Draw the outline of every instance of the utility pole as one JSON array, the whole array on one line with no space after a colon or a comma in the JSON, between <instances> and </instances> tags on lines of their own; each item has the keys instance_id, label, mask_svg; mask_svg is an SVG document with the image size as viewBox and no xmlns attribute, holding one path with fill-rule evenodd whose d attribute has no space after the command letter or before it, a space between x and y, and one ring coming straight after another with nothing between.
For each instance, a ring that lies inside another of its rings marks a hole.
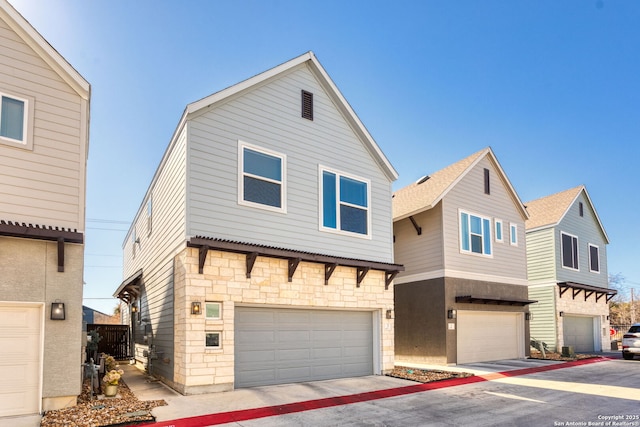
<instances>
[{"instance_id":1,"label":"utility pole","mask_svg":"<svg viewBox=\"0 0 640 427\"><path fill-rule=\"evenodd\" d=\"M635 312L634 293L634 289L632 286L630 290L631 292L631 307L630 305L631 324L634 324L635 322Z\"/></svg>"}]
</instances>

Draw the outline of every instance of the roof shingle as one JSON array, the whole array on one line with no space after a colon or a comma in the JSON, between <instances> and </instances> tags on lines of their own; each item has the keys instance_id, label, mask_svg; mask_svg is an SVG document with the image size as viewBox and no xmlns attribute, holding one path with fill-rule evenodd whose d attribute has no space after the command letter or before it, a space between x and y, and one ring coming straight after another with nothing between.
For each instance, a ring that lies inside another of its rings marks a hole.
<instances>
[{"instance_id":1,"label":"roof shingle","mask_svg":"<svg viewBox=\"0 0 640 427\"><path fill-rule=\"evenodd\" d=\"M556 224L561 220L571 205L582 190L584 190L584 185L579 186L525 203L526 208L529 213L530 217L525 223L525 228L528 230Z\"/></svg>"}]
</instances>

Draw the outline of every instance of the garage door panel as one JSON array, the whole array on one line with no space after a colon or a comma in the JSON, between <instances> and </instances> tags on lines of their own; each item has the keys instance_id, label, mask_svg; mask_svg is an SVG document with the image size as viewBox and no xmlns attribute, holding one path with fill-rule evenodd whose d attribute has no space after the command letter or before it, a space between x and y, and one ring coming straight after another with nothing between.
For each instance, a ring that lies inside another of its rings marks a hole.
<instances>
[{"instance_id":1,"label":"garage door panel","mask_svg":"<svg viewBox=\"0 0 640 427\"><path fill-rule=\"evenodd\" d=\"M275 373L273 369L270 368L266 369L255 369L236 374L236 378L235 379L236 383L242 383L252 381L263 383L267 383L271 382L275 380Z\"/></svg>"},{"instance_id":2,"label":"garage door panel","mask_svg":"<svg viewBox=\"0 0 640 427\"><path fill-rule=\"evenodd\" d=\"M323 359L334 358L338 359L338 358L342 357L342 347L324 347L322 348L316 348L312 349L311 358L318 360Z\"/></svg>"},{"instance_id":3,"label":"garage door panel","mask_svg":"<svg viewBox=\"0 0 640 427\"><path fill-rule=\"evenodd\" d=\"M235 358L237 363L261 363L265 361L272 361L276 360L275 353L277 353L273 350L254 350L256 351L247 352L237 351Z\"/></svg>"},{"instance_id":4,"label":"garage door panel","mask_svg":"<svg viewBox=\"0 0 640 427\"><path fill-rule=\"evenodd\" d=\"M266 343L267 345L273 342L275 338L275 334L271 331L258 331L254 330L252 331L248 331L241 334L236 334L236 345L242 345L246 343Z\"/></svg>"},{"instance_id":5,"label":"garage door panel","mask_svg":"<svg viewBox=\"0 0 640 427\"><path fill-rule=\"evenodd\" d=\"M1 305L0 310L0 379L0 417L18 415L33 414L39 412L40 388L40 372L41 308L21 305Z\"/></svg>"},{"instance_id":6,"label":"garage door panel","mask_svg":"<svg viewBox=\"0 0 640 427\"><path fill-rule=\"evenodd\" d=\"M310 351L307 349L294 349L292 350L282 350L278 352L279 360L286 361L297 360L301 359L308 360L310 357Z\"/></svg>"},{"instance_id":7,"label":"garage door panel","mask_svg":"<svg viewBox=\"0 0 640 427\"><path fill-rule=\"evenodd\" d=\"M324 310L280 309L266 309L250 307L237 307L236 312L236 358L235 377L236 387L244 387L345 377L357 375L368 375L373 373L373 326L371 312L347 312ZM259 327L273 330L275 339L270 343L246 340L257 326L256 318L265 319L270 318L274 320L269 324L261 323ZM269 358L263 358L260 353L265 351L260 346L274 350ZM272 311L274 316L264 316L263 311Z\"/></svg>"},{"instance_id":8,"label":"garage door panel","mask_svg":"<svg viewBox=\"0 0 640 427\"><path fill-rule=\"evenodd\" d=\"M592 317L572 316L568 316L564 315L563 326L564 346L573 346L575 352L587 352L594 351L595 346L594 339L594 320Z\"/></svg>"},{"instance_id":9,"label":"garage door panel","mask_svg":"<svg viewBox=\"0 0 640 427\"><path fill-rule=\"evenodd\" d=\"M457 363L468 363L524 357L524 340L521 319L522 313L494 312L472 311L458 311L457 334Z\"/></svg>"}]
</instances>

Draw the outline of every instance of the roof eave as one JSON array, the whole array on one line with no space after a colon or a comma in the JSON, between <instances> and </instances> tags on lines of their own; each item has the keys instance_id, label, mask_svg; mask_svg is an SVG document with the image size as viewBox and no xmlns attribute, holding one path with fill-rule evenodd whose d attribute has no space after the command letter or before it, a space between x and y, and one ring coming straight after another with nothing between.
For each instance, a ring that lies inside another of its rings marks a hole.
<instances>
[{"instance_id":1,"label":"roof eave","mask_svg":"<svg viewBox=\"0 0 640 427\"><path fill-rule=\"evenodd\" d=\"M558 225L558 223L554 223L550 224L542 225L529 229L527 229L526 228L525 233L528 233L542 230L550 228L552 228Z\"/></svg>"},{"instance_id":2,"label":"roof eave","mask_svg":"<svg viewBox=\"0 0 640 427\"><path fill-rule=\"evenodd\" d=\"M610 244L609 238L603 225L598 214L585 186L583 184L582 189L583 193L584 192L587 199L596 218L596 220L602 232L606 242L606 244Z\"/></svg>"},{"instance_id":3,"label":"roof eave","mask_svg":"<svg viewBox=\"0 0 640 427\"><path fill-rule=\"evenodd\" d=\"M88 100L90 97L90 84L80 74L22 15L9 3L5 0L0 0L0 17L50 66L58 73L63 80L68 84L84 99Z\"/></svg>"},{"instance_id":4,"label":"roof eave","mask_svg":"<svg viewBox=\"0 0 640 427\"><path fill-rule=\"evenodd\" d=\"M428 205L415 210L405 214L400 215L397 217L393 218L393 222L396 222L410 217L424 212L429 210L433 208L433 205Z\"/></svg>"},{"instance_id":5,"label":"roof eave","mask_svg":"<svg viewBox=\"0 0 640 427\"><path fill-rule=\"evenodd\" d=\"M488 153L495 164L500 175L503 181L507 186L510 192L513 199L517 206L525 221L530 218L530 216L525 206L501 165L497 158L493 152L493 151L489 146Z\"/></svg>"},{"instance_id":6,"label":"roof eave","mask_svg":"<svg viewBox=\"0 0 640 427\"><path fill-rule=\"evenodd\" d=\"M368 131L318 60L313 52L309 51L304 54L234 85L199 100L187 105L186 114L191 116L206 108L212 107L228 98L252 87L304 63L310 64L311 71L315 74L319 81L327 92L334 100L336 105L354 130L364 143L375 158L389 180L394 181L398 178L399 174L391 164Z\"/></svg>"}]
</instances>

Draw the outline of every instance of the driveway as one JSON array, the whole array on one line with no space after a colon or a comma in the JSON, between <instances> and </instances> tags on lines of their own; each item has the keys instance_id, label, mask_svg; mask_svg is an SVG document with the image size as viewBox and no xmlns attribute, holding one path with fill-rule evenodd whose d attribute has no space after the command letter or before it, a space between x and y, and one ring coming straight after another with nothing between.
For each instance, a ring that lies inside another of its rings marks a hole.
<instances>
[{"instance_id":1,"label":"driveway","mask_svg":"<svg viewBox=\"0 0 640 427\"><path fill-rule=\"evenodd\" d=\"M227 412L211 411L206 415L187 418L170 419L161 412L155 427L186 427L214 425L251 427L288 426L487 426L503 425L524 426L570 426L574 425L640 426L640 361L606 360L599 359L580 364L560 364L556 362L533 362L524 360L458 366L452 369L472 371L476 374L473 380L458 380L420 385L403 380L393 381L393 387L349 394L340 386L349 383L329 382L307 383L302 387L324 389L317 397L330 392L334 397L308 400L301 393L298 400L289 403ZM211 397L189 396L193 410ZM270 387L271 398L278 401L279 388ZM169 401L169 407L156 408L153 412L167 410L173 405ZM245 392L261 393L259 387ZM294 389L281 388L283 394ZM212 408L216 406L214 401L209 401Z\"/></svg>"}]
</instances>

